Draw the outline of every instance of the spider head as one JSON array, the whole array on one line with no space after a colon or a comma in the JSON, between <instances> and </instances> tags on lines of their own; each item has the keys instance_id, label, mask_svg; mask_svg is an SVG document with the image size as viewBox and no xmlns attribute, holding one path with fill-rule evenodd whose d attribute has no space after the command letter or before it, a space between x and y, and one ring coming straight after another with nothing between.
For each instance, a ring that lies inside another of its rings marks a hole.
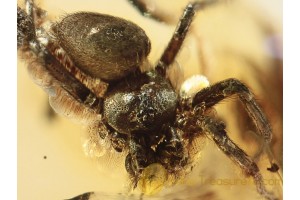
<instances>
[{"instance_id":1,"label":"spider head","mask_svg":"<svg viewBox=\"0 0 300 200\"><path fill-rule=\"evenodd\" d=\"M124 134L128 134L136 132L145 132L152 131L158 128L163 124L174 120L177 103L177 95L167 80L153 72L149 72L143 74L133 75L114 86L112 90L108 92L104 102L104 115L109 125L119 132Z\"/></svg>"}]
</instances>

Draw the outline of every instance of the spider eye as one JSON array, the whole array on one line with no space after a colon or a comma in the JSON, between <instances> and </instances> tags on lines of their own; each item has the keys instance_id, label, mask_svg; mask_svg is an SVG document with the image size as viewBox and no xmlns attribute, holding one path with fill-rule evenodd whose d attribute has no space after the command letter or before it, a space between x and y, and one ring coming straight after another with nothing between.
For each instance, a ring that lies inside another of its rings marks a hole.
<instances>
[{"instance_id":1,"label":"spider eye","mask_svg":"<svg viewBox=\"0 0 300 200\"><path fill-rule=\"evenodd\" d=\"M69 15L64 18L53 27L53 32L60 42L60 46L68 53L78 68L79 68L88 75L108 81L115 80L122 78L134 71L146 61L146 58L150 51L150 42L144 31L136 25L123 19L107 15L95 13L82 12Z\"/></svg>"}]
</instances>

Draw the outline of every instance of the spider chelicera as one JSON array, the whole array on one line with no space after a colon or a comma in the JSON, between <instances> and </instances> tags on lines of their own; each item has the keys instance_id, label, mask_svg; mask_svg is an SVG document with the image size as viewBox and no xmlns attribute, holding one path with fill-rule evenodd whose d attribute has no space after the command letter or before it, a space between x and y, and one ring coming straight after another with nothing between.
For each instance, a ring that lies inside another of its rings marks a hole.
<instances>
[{"instance_id":1,"label":"spider chelicera","mask_svg":"<svg viewBox=\"0 0 300 200\"><path fill-rule=\"evenodd\" d=\"M168 77L167 70L174 60L181 47L193 19L195 12L210 5L216 1L193 2L187 5L172 37L156 66L152 70L147 59L151 46L150 42L144 31L136 25L123 19L98 13L82 12L67 15L60 21L49 26L42 26L44 11L36 6L32 0L26 0L26 10L19 7L17 12L18 22L18 50L20 57L29 61L28 69L35 82L43 88L49 95L50 103L54 110L66 116L81 118L97 132L86 144L86 149L92 150L92 145L101 141L109 142L109 148L113 148L117 152L126 152L125 166L134 188L139 185L143 193L152 194L160 190L169 177L176 177L189 172L194 160L194 142L198 137L206 136L215 142L218 147L244 171L246 175L252 176L257 187L257 191L267 199L276 199L273 195L265 189L261 173L256 163L227 136L224 123L215 117L211 111L215 105L224 99L237 95L257 128L259 136L263 138L265 145L269 144L272 138L272 131L268 121L248 87L237 79L227 79L210 86L206 78L202 76L193 76L183 83L179 92L173 88ZM136 1L131 1L141 8ZM150 69L142 72L141 68Z\"/></svg>"}]
</instances>

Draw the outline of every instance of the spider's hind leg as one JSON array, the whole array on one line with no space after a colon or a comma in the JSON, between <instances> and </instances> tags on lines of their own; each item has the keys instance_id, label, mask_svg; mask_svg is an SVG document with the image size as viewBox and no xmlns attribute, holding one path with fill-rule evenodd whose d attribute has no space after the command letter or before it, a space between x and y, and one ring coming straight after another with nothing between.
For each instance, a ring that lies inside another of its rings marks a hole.
<instances>
[{"instance_id":1,"label":"spider's hind leg","mask_svg":"<svg viewBox=\"0 0 300 200\"><path fill-rule=\"evenodd\" d=\"M30 49L36 53L40 52L41 48L37 40L36 32L36 28L43 22L43 19L46 15L46 11L40 8L35 5L33 0L25 0L25 10L18 6L17 9L17 40L18 48L23 47L21 48L25 48L29 47Z\"/></svg>"},{"instance_id":2,"label":"spider's hind leg","mask_svg":"<svg viewBox=\"0 0 300 200\"><path fill-rule=\"evenodd\" d=\"M144 0L128 0L128 2L132 4L143 16L149 17L157 21L166 21L165 18L162 13L157 12L156 9L151 9Z\"/></svg>"},{"instance_id":3,"label":"spider's hind leg","mask_svg":"<svg viewBox=\"0 0 300 200\"><path fill-rule=\"evenodd\" d=\"M168 69L169 65L173 63L185 39L195 15L196 12L207 7L208 6L218 1L216 0L207 0L205 1L195 1L190 3L186 6L180 19L178 23L174 33L168 45L164 51L157 64L155 68L157 72L164 76L166 75L166 70ZM148 16L158 21L164 21L162 15L153 11L147 7L147 4L142 0L127 0L132 4L140 11L143 15Z\"/></svg>"},{"instance_id":4,"label":"spider's hind leg","mask_svg":"<svg viewBox=\"0 0 300 200\"><path fill-rule=\"evenodd\" d=\"M170 65L174 62L175 58L180 50L188 32L195 15L196 12L205 8L210 5L218 1L216 0L207 1L209 0L205 1L197 1L190 3L186 6L180 19L178 23L174 33L168 45L164 51L155 68L157 72L164 76L166 75L166 71Z\"/></svg>"},{"instance_id":5,"label":"spider's hind leg","mask_svg":"<svg viewBox=\"0 0 300 200\"><path fill-rule=\"evenodd\" d=\"M29 42L35 39L36 38L33 19L21 8L18 5L17 10L17 44L18 48L26 46L29 46Z\"/></svg>"},{"instance_id":6,"label":"spider's hind leg","mask_svg":"<svg viewBox=\"0 0 300 200\"><path fill-rule=\"evenodd\" d=\"M273 194L267 191L264 184L264 180L256 163L240 148L229 138L225 130L225 125L221 122L209 117L205 117L201 122L201 127L203 127L204 131L210 139L212 139L223 152L232 160L239 165L242 170L249 176L253 177L258 193L265 197L266 199L271 200L276 199Z\"/></svg>"},{"instance_id":7,"label":"spider's hind leg","mask_svg":"<svg viewBox=\"0 0 300 200\"><path fill-rule=\"evenodd\" d=\"M41 8L37 6L34 2L34 0L25 0L25 10L28 16L30 16L34 22L35 25L38 25L41 21L42 23L43 18L46 16L47 12Z\"/></svg>"}]
</instances>

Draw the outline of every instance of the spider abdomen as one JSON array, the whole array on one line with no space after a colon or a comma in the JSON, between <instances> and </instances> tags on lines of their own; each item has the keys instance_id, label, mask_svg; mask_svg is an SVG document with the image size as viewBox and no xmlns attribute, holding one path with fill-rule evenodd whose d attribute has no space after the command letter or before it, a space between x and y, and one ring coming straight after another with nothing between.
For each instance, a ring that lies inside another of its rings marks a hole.
<instances>
[{"instance_id":1,"label":"spider abdomen","mask_svg":"<svg viewBox=\"0 0 300 200\"><path fill-rule=\"evenodd\" d=\"M126 20L119 18L101 14L88 12L81 12L66 16L58 23L53 26L53 32L59 44L68 54L72 59L78 68L79 68L88 75L108 81L121 79L141 66L146 59L150 51L150 42L144 31L136 25Z\"/></svg>"},{"instance_id":2,"label":"spider abdomen","mask_svg":"<svg viewBox=\"0 0 300 200\"><path fill-rule=\"evenodd\" d=\"M165 123L170 122L174 119L177 103L177 95L169 83L161 77L151 72L143 74L138 78L132 76L114 87L108 94L104 102L104 115L109 125L119 132L125 134L140 132L146 132L154 130L161 127Z\"/></svg>"}]
</instances>

